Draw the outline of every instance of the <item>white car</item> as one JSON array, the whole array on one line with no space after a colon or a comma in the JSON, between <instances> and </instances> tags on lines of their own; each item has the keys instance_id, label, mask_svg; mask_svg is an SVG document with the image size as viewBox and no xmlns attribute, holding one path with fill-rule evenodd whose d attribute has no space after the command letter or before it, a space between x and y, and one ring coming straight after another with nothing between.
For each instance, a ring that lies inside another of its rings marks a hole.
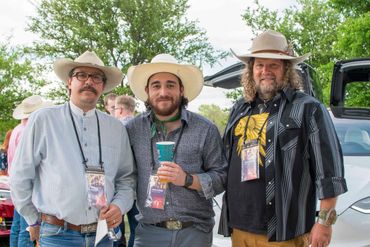
<instances>
[{"instance_id":1,"label":"white car","mask_svg":"<svg viewBox=\"0 0 370 247\"><path fill-rule=\"evenodd\" d=\"M345 176L348 188L348 192L339 196L336 207L338 216L337 221L333 227L333 234L331 246L356 246L370 246L370 137L370 58L365 59L357 59L337 62L334 68L332 83L331 98L330 106L333 113L332 119L342 148L345 168ZM353 94L361 94L360 97L366 97L368 100L361 105L355 104L357 95Z\"/></svg>"}]
</instances>

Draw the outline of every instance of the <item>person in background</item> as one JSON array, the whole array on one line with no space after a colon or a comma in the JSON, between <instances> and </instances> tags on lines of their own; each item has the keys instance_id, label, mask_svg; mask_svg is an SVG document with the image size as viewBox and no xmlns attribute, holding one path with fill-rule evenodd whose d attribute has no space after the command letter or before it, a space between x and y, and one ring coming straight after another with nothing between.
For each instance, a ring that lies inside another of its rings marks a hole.
<instances>
[{"instance_id":1,"label":"person in background","mask_svg":"<svg viewBox=\"0 0 370 247\"><path fill-rule=\"evenodd\" d=\"M29 118L32 113L39 109L47 107L52 105L52 102L48 101L44 101L41 96L37 95L33 95L25 99L14 109L13 114L13 118L22 121L14 129L10 138L7 156L8 160L8 173L11 174L13 163L13 158L15 154L17 148L27 124ZM27 230L28 225L25 219L20 215L15 208L13 218L10 235L10 247L23 246L33 246L33 243L30 239L29 233Z\"/></svg>"},{"instance_id":2,"label":"person in background","mask_svg":"<svg viewBox=\"0 0 370 247\"><path fill-rule=\"evenodd\" d=\"M10 137L13 129L11 129L7 131L3 142L0 149L0 153L1 167L0 175L8 175L7 169L8 171L8 165L7 154L9 143Z\"/></svg>"},{"instance_id":3,"label":"person in background","mask_svg":"<svg viewBox=\"0 0 370 247\"><path fill-rule=\"evenodd\" d=\"M279 246L284 247L302 246L323 247L329 245L336 216L335 208L337 197L347 191L341 148L330 116L325 106L315 98L303 92L300 78L295 68L296 64L304 61L310 55L295 56L284 35L268 29L253 40L251 53L236 57L245 63L245 68L241 81L244 91L244 98L240 99L232 108L223 139L229 166L227 187L224 199L219 232L227 236L232 228L232 245L236 247L263 246ZM320 214L315 223L317 200L320 199Z\"/></svg>"},{"instance_id":4,"label":"person in background","mask_svg":"<svg viewBox=\"0 0 370 247\"><path fill-rule=\"evenodd\" d=\"M111 93L107 94L104 98L104 107L106 111L109 115L114 116L115 100L117 96L115 93Z\"/></svg>"},{"instance_id":5,"label":"person in background","mask_svg":"<svg viewBox=\"0 0 370 247\"><path fill-rule=\"evenodd\" d=\"M195 66L178 63L174 57L168 54L159 54L152 59L151 63L129 67L128 76L130 87L137 98L146 103L147 111L137 116L126 124L138 169L137 206L139 210L138 218L139 223L136 229L134 247L172 246L181 247L197 246L208 247L212 246L212 231L214 224L214 213L212 205L212 198L223 191L226 180L226 169L227 165L222 146L220 135L216 126L208 120L198 114L186 110L187 103L198 96L203 86L203 75L199 68ZM160 162L155 142L163 141L175 142L173 150L173 160Z\"/></svg>"},{"instance_id":6,"label":"person in background","mask_svg":"<svg viewBox=\"0 0 370 247\"><path fill-rule=\"evenodd\" d=\"M122 95L116 97L114 111L114 116L120 120L124 125L130 120L134 118L135 106L135 102L134 98L128 95Z\"/></svg>"},{"instance_id":7,"label":"person in background","mask_svg":"<svg viewBox=\"0 0 370 247\"><path fill-rule=\"evenodd\" d=\"M77 246L90 247L94 246L98 219L109 229L116 229L122 221L122 214L126 213L132 206L135 193L136 177L132 153L126 129L118 120L96 109L96 105L103 92L108 92L121 82L124 74L116 67L105 66L101 59L93 52L87 51L74 60L66 58L57 60L54 64L54 72L67 86L70 99L65 104L40 110L31 116L16 152L10 178L11 194L15 207L28 223L31 240L40 238L40 246L57 246L64 247ZM99 242L98 246L113 246L113 241L118 237L110 230L108 235Z\"/></svg>"},{"instance_id":8,"label":"person in background","mask_svg":"<svg viewBox=\"0 0 370 247\"><path fill-rule=\"evenodd\" d=\"M128 95L126 95L116 96L114 112L115 117L121 121L123 125L127 125L128 121L134 118L135 106L135 102L134 98ZM135 217L138 214L138 210L136 206L136 200L135 200L131 209L127 214L127 217L130 229L130 235L128 243L128 247L133 247L134 245L135 233L135 228L137 227L138 223ZM120 226L122 232L125 232L125 226L124 219L122 219L122 222ZM122 236L122 240L118 242L124 242L125 240L124 236ZM124 218L124 214L122 217Z\"/></svg>"}]
</instances>

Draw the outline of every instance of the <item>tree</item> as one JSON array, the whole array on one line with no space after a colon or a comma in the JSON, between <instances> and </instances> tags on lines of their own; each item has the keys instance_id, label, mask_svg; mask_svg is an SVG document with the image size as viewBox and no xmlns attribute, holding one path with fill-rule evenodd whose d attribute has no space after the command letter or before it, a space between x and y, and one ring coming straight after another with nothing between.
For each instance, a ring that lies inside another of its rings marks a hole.
<instances>
[{"instance_id":1,"label":"tree","mask_svg":"<svg viewBox=\"0 0 370 247\"><path fill-rule=\"evenodd\" d=\"M295 51L299 54L312 53L308 63L316 69L323 93L323 102L328 104L330 92L330 84L334 62L338 60L359 57L370 57L370 25L369 21L370 2L361 0L348 1L342 0L296 0L298 6L292 6L285 10L280 14L261 5L258 0L255 0L255 6L247 8L243 16L246 23L252 30L255 35L262 30L271 29L282 32L292 44Z\"/></svg>"},{"instance_id":2,"label":"tree","mask_svg":"<svg viewBox=\"0 0 370 247\"><path fill-rule=\"evenodd\" d=\"M210 44L205 32L197 27L197 22L186 20L185 15L188 8L187 0L106 0L102 1L88 0L83 1L77 0L42 0L37 9L37 16L31 18L28 28L31 32L39 34L42 40L34 44L34 51L39 55L46 58L67 57L75 58L86 50L94 50L106 64L122 68L122 72L126 72L129 66L150 61L152 57L160 53L170 53L183 62L190 62L200 66L205 63L213 64L219 59L225 57L227 53L216 50ZM128 89L124 89L126 94Z\"/></svg>"},{"instance_id":3,"label":"tree","mask_svg":"<svg viewBox=\"0 0 370 247\"><path fill-rule=\"evenodd\" d=\"M43 66L39 64L35 64L32 57L21 47L10 47L9 43L0 44L0 103L1 107L0 124L0 136L3 136L7 130L15 126L17 121L12 118L12 113L18 103L19 103L25 98L33 94L40 94L42 87L46 85L46 81L39 75L43 69Z\"/></svg>"},{"instance_id":4,"label":"tree","mask_svg":"<svg viewBox=\"0 0 370 247\"><path fill-rule=\"evenodd\" d=\"M229 113L228 110L223 110L218 106L214 104L204 104L199 106L199 113L206 118L214 123L217 127L221 135L224 131L227 123Z\"/></svg>"}]
</instances>

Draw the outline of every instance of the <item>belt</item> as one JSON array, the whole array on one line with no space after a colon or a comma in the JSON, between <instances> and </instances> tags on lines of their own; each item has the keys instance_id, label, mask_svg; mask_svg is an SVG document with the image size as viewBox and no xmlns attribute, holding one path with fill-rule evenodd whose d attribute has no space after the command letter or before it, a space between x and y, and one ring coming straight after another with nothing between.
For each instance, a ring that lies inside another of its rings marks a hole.
<instances>
[{"instance_id":1,"label":"belt","mask_svg":"<svg viewBox=\"0 0 370 247\"><path fill-rule=\"evenodd\" d=\"M46 214L41 214L41 220L46 223L62 227L64 227L66 222L67 229L77 231L83 234L88 233L96 232L97 228L97 223L94 223L82 225L76 225L69 223L54 216Z\"/></svg>"},{"instance_id":2,"label":"belt","mask_svg":"<svg viewBox=\"0 0 370 247\"><path fill-rule=\"evenodd\" d=\"M152 225L159 227L165 228L171 230L180 230L191 226L195 223L191 222L183 222L176 220L168 220L170 221L165 221L153 224Z\"/></svg>"}]
</instances>

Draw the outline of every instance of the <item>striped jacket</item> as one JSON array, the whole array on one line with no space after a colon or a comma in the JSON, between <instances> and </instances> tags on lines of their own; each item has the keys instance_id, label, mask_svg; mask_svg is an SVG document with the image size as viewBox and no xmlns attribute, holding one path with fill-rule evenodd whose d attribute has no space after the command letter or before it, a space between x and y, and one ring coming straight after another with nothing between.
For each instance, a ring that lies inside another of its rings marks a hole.
<instances>
[{"instance_id":1,"label":"striped jacket","mask_svg":"<svg viewBox=\"0 0 370 247\"><path fill-rule=\"evenodd\" d=\"M264 168L272 167L273 171L266 173L266 214L273 217L267 222L266 232L270 241L283 241L291 239L310 231L315 222L316 207L317 199L322 199L335 197L347 191L347 187L345 182L342 152L334 127L325 106L314 98L302 92L286 88L279 93L273 100L273 107L267 119L266 134L266 152ZM251 105L242 99L237 102L232 109L223 139L227 158L230 166L233 144L233 128L241 118L245 117L251 109ZM228 216L233 213L227 210L227 197L225 194L220 224L219 233L228 236L230 232L227 224Z\"/></svg>"}]
</instances>

